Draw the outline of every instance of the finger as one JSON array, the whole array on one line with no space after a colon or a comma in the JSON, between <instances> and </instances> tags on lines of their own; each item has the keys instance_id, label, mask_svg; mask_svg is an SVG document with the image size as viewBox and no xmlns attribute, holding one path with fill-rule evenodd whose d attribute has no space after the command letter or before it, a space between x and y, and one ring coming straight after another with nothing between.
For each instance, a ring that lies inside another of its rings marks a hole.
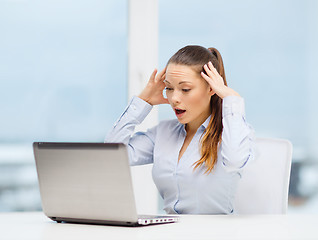
<instances>
[{"instance_id":1,"label":"finger","mask_svg":"<svg viewBox=\"0 0 318 240\"><path fill-rule=\"evenodd\" d=\"M164 74L161 78L162 81L164 81L166 77L166 73L164 73Z\"/></svg>"},{"instance_id":2,"label":"finger","mask_svg":"<svg viewBox=\"0 0 318 240\"><path fill-rule=\"evenodd\" d=\"M157 78L157 79L162 81L164 79L162 79L164 75L165 77L166 70L166 66L163 70L158 73Z\"/></svg>"},{"instance_id":3,"label":"finger","mask_svg":"<svg viewBox=\"0 0 318 240\"><path fill-rule=\"evenodd\" d=\"M161 72L166 73L167 66L166 68L165 66Z\"/></svg>"},{"instance_id":4,"label":"finger","mask_svg":"<svg viewBox=\"0 0 318 240\"><path fill-rule=\"evenodd\" d=\"M214 84L211 78L208 76L203 72L201 72L201 76L206 80L209 85L211 94L211 96L215 94L216 92L214 91L212 86L214 85Z\"/></svg>"},{"instance_id":5,"label":"finger","mask_svg":"<svg viewBox=\"0 0 318 240\"><path fill-rule=\"evenodd\" d=\"M152 81L152 83L155 79L155 77L157 73L157 69L154 69L154 70L150 77L149 81Z\"/></svg>"},{"instance_id":6,"label":"finger","mask_svg":"<svg viewBox=\"0 0 318 240\"><path fill-rule=\"evenodd\" d=\"M166 74L164 71L162 74L162 70L157 76L159 80L160 79L162 82L165 78Z\"/></svg>"},{"instance_id":7,"label":"finger","mask_svg":"<svg viewBox=\"0 0 318 240\"><path fill-rule=\"evenodd\" d=\"M163 81L158 82L160 81L157 82L158 86L157 84L159 90L161 90L165 89L166 85Z\"/></svg>"},{"instance_id":8,"label":"finger","mask_svg":"<svg viewBox=\"0 0 318 240\"><path fill-rule=\"evenodd\" d=\"M216 74L218 74L217 70L216 69L210 60L208 63L209 68L211 71L212 72Z\"/></svg>"},{"instance_id":9,"label":"finger","mask_svg":"<svg viewBox=\"0 0 318 240\"><path fill-rule=\"evenodd\" d=\"M205 70L208 76L213 77L214 75L214 74L209 67L208 64L205 64L204 66L204 70Z\"/></svg>"},{"instance_id":10,"label":"finger","mask_svg":"<svg viewBox=\"0 0 318 240\"><path fill-rule=\"evenodd\" d=\"M208 63L208 64L210 68L210 69L216 78L215 78L218 82L222 82L224 85L224 80L223 78L218 72L211 62Z\"/></svg>"},{"instance_id":11,"label":"finger","mask_svg":"<svg viewBox=\"0 0 318 240\"><path fill-rule=\"evenodd\" d=\"M212 82L212 79L207 75L203 72L201 72L201 76L207 81L210 86L211 86Z\"/></svg>"}]
</instances>

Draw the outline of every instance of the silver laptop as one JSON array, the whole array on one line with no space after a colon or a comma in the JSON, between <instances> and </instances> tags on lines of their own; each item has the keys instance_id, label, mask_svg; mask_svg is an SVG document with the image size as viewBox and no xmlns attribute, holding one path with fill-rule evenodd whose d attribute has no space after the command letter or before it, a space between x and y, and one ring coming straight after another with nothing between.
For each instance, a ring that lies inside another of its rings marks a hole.
<instances>
[{"instance_id":1,"label":"silver laptop","mask_svg":"<svg viewBox=\"0 0 318 240\"><path fill-rule=\"evenodd\" d=\"M132 183L127 149L125 145L120 143L60 143L34 142L33 147L37 171L43 210L46 216L55 221L60 222L69 222L103 224L133 226L138 226L152 224L177 222L180 217L171 215L163 216L138 216L137 213Z\"/></svg>"}]
</instances>

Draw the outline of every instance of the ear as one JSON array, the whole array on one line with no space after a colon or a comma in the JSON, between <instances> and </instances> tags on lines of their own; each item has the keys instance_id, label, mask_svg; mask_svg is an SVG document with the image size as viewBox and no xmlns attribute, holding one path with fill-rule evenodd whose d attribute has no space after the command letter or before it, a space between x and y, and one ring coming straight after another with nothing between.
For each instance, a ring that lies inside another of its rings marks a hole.
<instances>
[{"instance_id":1,"label":"ear","mask_svg":"<svg viewBox=\"0 0 318 240\"><path fill-rule=\"evenodd\" d=\"M209 88L209 95L212 97L215 93L215 92L210 86Z\"/></svg>"}]
</instances>

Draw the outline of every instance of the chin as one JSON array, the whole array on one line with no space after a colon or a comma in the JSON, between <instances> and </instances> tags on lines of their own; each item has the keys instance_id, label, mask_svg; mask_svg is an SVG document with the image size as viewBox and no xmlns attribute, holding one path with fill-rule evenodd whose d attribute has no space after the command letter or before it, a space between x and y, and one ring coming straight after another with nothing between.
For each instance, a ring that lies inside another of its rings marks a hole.
<instances>
[{"instance_id":1,"label":"chin","mask_svg":"<svg viewBox=\"0 0 318 240\"><path fill-rule=\"evenodd\" d=\"M187 121L182 119L178 119L178 118L176 119L182 124L187 124L189 122Z\"/></svg>"}]
</instances>

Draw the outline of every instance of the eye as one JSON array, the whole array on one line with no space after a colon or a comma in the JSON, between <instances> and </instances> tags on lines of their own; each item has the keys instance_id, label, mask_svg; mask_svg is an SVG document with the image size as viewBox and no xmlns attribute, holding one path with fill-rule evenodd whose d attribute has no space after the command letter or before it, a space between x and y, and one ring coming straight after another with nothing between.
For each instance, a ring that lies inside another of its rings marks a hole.
<instances>
[{"instance_id":1,"label":"eye","mask_svg":"<svg viewBox=\"0 0 318 240\"><path fill-rule=\"evenodd\" d=\"M170 91L174 89L167 87L165 87L166 92L167 91Z\"/></svg>"},{"instance_id":2,"label":"eye","mask_svg":"<svg viewBox=\"0 0 318 240\"><path fill-rule=\"evenodd\" d=\"M183 92L188 92L192 89L182 89Z\"/></svg>"}]
</instances>

